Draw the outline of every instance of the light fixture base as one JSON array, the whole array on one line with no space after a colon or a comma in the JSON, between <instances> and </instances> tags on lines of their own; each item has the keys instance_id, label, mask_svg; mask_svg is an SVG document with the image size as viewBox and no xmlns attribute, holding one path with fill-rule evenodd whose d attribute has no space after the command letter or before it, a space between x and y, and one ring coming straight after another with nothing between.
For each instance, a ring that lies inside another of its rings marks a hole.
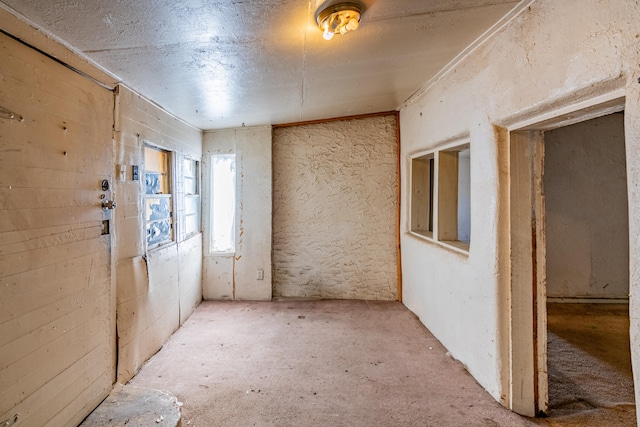
<instances>
[{"instance_id":1,"label":"light fixture base","mask_svg":"<svg viewBox=\"0 0 640 427\"><path fill-rule=\"evenodd\" d=\"M335 33L345 34L347 32L352 31L358 28L361 16L364 9L361 3L353 2L340 2L328 6L317 12L316 17L317 24L324 33L324 38L328 40L332 38Z\"/></svg>"}]
</instances>

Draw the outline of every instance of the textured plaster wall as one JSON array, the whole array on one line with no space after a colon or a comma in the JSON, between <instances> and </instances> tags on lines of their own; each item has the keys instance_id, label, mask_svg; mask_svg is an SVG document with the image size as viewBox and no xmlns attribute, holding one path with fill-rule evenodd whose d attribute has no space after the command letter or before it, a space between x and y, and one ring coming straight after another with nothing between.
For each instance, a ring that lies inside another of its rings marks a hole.
<instances>
[{"instance_id":1,"label":"textured plaster wall","mask_svg":"<svg viewBox=\"0 0 640 427\"><path fill-rule=\"evenodd\" d=\"M202 235L185 236L179 217L185 206L180 201L184 191L181 180L176 177L174 191L177 208L174 217L175 242L147 252L144 216L144 144L149 143L173 152L178 177L183 155L199 160L202 155L202 132L171 116L144 98L124 86L120 86L116 100L115 137L116 141L115 158L116 164L126 165L127 173L124 181L114 181L115 199L118 205L115 211L115 252L116 264L118 351L118 381L125 382L130 379L146 360L161 348L166 340L193 311L202 298ZM138 181L132 181L131 168L134 164L139 166L140 177Z\"/></svg>"},{"instance_id":2,"label":"textured plaster wall","mask_svg":"<svg viewBox=\"0 0 640 427\"><path fill-rule=\"evenodd\" d=\"M273 149L274 163L274 209L273 232L274 297L307 297L393 300L397 299L397 161L398 151L396 115L382 116L278 128L274 129Z\"/></svg>"},{"instance_id":3,"label":"textured plaster wall","mask_svg":"<svg viewBox=\"0 0 640 427\"><path fill-rule=\"evenodd\" d=\"M401 212L402 240L403 301L498 401L507 402L509 366L509 308L508 269L509 245L507 200L499 197L508 193L508 169L505 134L496 130L617 89L623 89L626 95L625 126L629 189L631 326L633 361L636 374L636 394L640 389L640 353L640 306L637 301L640 289L640 88L638 81L640 57L640 9L636 2L564 1L537 1L438 80L427 87L401 110L402 134L402 208ZM435 148L444 142L469 133L471 148L471 243L469 256L457 254L408 234L409 225L408 206L409 194L408 159L412 153Z\"/></svg>"},{"instance_id":4,"label":"textured plaster wall","mask_svg":"<svg viewBox=\"0 0 640 427\"><path fill-rule=\"evenodd\" d=\"M550 131L545 133L545 152L544 181L546 232L547 297L592 298L627 298L629 290L628 214L624 129L624 114L618 113Z\"/></svg>"},{"instance_id":5,"label":"textured plaster wall","mask_svg":"<svg viewBox=\"0 0 640 427\"><path fill-rule=\"evenodd\" d=\"M203 204L204 230L204 268L203 294L205 299L270 300L272 295L271 284L272 276L271 271L272 173L271 126L261 126L205 132L203 147L203 182L204 200ZM218 153L236 153L236 245L235 252L231 254L211 253L209 248L210 222L210 155ZM257 271L263 271L263 278L258 280Z\"/></svg>"}]
</instances>

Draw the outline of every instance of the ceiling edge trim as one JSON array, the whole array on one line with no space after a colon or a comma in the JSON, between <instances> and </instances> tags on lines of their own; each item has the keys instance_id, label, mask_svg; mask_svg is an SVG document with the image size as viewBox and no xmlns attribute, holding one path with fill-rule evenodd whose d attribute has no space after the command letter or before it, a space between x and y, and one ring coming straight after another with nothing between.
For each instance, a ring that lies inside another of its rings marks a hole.
<instances>
[{"instance_id":1,"label":"ceiling edge trim","mask_svg":"<svg viewBox=\"0 0 640 427\"><path fill-rule=\"evenodd\" d=\"M134 88L133 88L125 83L121 82L116 85L116 91L120 87L122 87L136 96L141 98L159 110L163 113L186 126L200 132L201 134L205 132L205 130L188 122L184 119L169 111L159 103L151 99Z\"/></svg>"},{"instance_id":2,"label":"ceiling edge trim","mask_svg":"<svg viewBox=\"0 0 640 427\"><path fill-rule=\"evenodd\" d=\"M448 63L443 68L412 94L397 108L399 111L409 106L436 84L440 80L454 69L468 57L496 34L498 33L526 10L537 0L526 0L521 2L512 9L491 27L482 34Z\"/></svg>"},{"instance_id":3,"label":"ceiling edge trim","mask_svg":"<svg viewBox=\"0 0 640 427\"><path fill-rule=\"evenodd\" d=\"M315 124L331 122L336 121L341 121L374 117L393 115L399 116L399 110L390 110L388 111L356 115L344 116L332 118L320 119L288 123L276 124L270 125L274 128L280 128L297 126Z\"/></svg>"}]
</instances>

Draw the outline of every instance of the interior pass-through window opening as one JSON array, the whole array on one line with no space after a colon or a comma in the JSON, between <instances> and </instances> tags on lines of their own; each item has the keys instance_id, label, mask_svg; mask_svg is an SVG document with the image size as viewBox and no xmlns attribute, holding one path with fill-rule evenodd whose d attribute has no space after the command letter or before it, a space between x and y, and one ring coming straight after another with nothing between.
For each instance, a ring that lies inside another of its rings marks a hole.
<instances>
[{"instance_id":1,"label":"interior pass-through window opening","mask_svg":"<svg viewBox=\"0 0 640 427\"><path fill-rule=\"evenodd\" d=\"M471 239L471 155L469 143L451 146L430 152L418 154L411 158L411 187L410 232L433 242L438 243L458 251L468 252Z\"/></svg>"},{"instance_id":2,"label":"interior pass-through window opening","mask_svg":"<svg viewBox=\"0 0 640 427\"><path fill-rule=\"evenodd\" d=\"M235 154L216 154L211 156L211 191L212 195L211 212L211 252L233 253L235 252L236 182L236 169Z\"/></svg>"}]
</instances>

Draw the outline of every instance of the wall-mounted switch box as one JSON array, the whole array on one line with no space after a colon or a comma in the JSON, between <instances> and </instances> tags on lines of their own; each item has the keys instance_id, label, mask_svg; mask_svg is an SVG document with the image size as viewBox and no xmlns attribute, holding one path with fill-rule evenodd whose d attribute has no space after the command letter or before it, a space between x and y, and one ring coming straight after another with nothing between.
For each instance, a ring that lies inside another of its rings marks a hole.
<instances>
[{"instance_id":1,"label":"wall-mounted switch box","mask_svg":"<svg viewBox=\"0 0 640 427\"><path fill-rule=\"evenodd\" d=\"M126 172L127 166L122 164L118 164L117 167L117 179L120 181L125 181L126 179Z\"/></svg>"},{"instance_id":2,"label":"wall-mounted switch box","mask_svg":"<svg viewBox=\"0 0 640 427\"><path fill-rule=\"evenodd\" d=\"M138 166L136 165L132 165L132 169L131 167L132 173L132 180L134 181L138 181L139 177L138 170Z\"/></svg>"},{"instance_id":3,"label":"wall-mounted switch box","mask_svg":"<svg viewBox=\"0 0 640 427\"><path fill-rule=\"evenodd\" d=\"M110 227L109 220L103 220L102 223L101 231L101 235L106 235L110 234Z\"/></svg>"}]
</instances>

